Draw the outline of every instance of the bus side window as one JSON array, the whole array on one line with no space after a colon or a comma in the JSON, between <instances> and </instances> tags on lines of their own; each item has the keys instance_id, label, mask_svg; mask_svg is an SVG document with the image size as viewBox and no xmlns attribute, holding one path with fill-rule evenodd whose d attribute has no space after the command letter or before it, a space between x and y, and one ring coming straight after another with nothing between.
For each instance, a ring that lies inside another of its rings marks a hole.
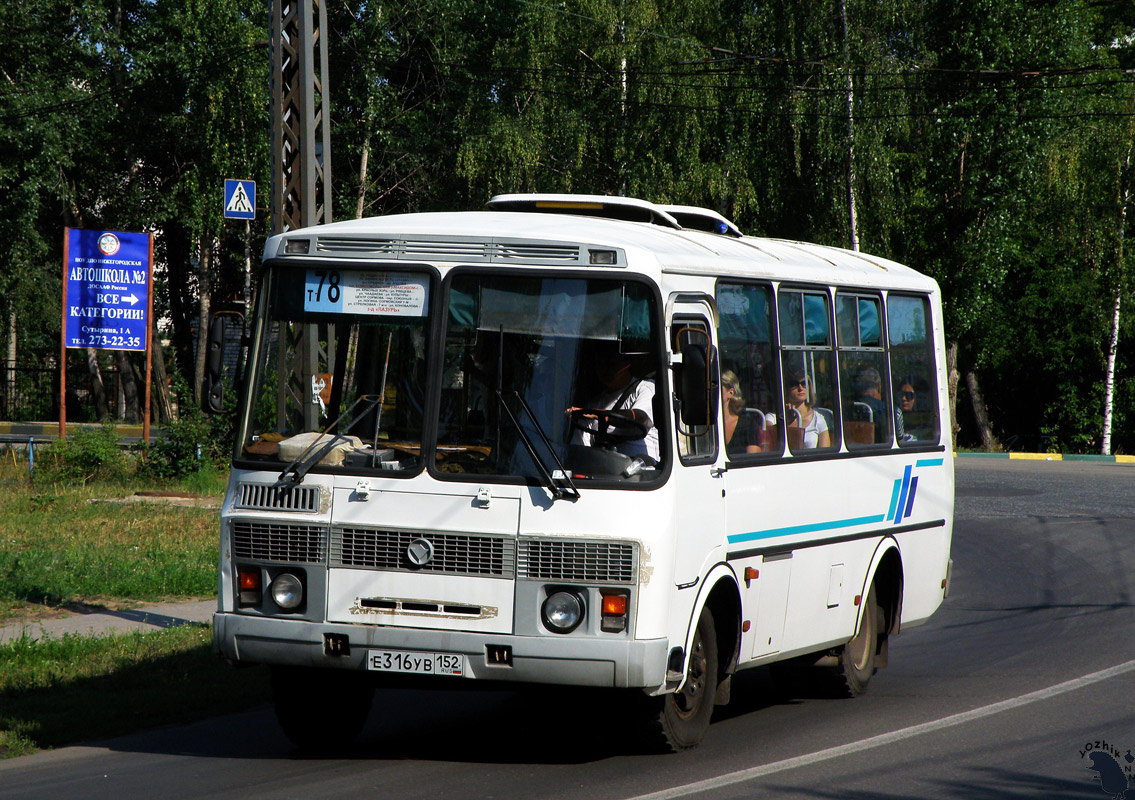
<instances>
[{"instance_id":1,"label":"bus side window","mask_svg":"<svg viewBox=\"0 0 1135 800\"><path fill-rule=\"evenodd\" d=\"M884 348L879 297L837 293L836 312L840 369L840 386L845 440L849 450L869 446L891 446L890 407L890 393L886 389L887 383L886 354Z\"/></svg>"},{"instance_id":2,"label":"bus side window","mask_svg":"<svg viewBox=\"0 0 1135 800\"><path fill-rule=\"evenodd\" d=\"M781 411L781 421L789 448L795 453L816 449L839 448L839 421L833 410L836 406L836 396L832 339L829 321L829 295L825 292L794 289L780 289L778 296L778 314L784 394L784 405Z\"/></svg>"},{"instance_id":3,"label":"bus side window","mask_svg":"<svg viewBox=\"0 0 1135 800\"><path fill-rule=\"evenodd\" d=\"M888 331L896 437L900 446L939 442L940 430L929 305L927 298L892 294L887 297Z\"/></svg>"},{"instance_id":4,"label":"bus side window","mask_svg":"<svg viewBox=\"0 0 1135 800\"><path fill-rule=\"evenodd\" d=\"M760 453L778 453L782 451L783 434L777 411L782 403L772 345L773 317L772 291L768 285L729 282L718 282L716 297L720 318L719 334L722 390L722 422L727 456L731 461Z\"/></svg>"}]
</instances>

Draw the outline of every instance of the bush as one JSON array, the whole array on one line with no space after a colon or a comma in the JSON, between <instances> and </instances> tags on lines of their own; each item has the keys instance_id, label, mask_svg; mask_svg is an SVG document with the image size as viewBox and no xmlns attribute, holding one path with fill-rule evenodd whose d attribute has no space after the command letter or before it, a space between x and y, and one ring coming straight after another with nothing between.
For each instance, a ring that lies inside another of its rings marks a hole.
<instances>
[{"instance_id":1,"label":"bush","mask_svg":"<svg viewBox=\"0 0 1135 800\"><path fill-rule=\"evenodd\" d=\"M225 406L223 413L208 416L194 404L193 394L184 378L176 372L172 377L172 389L179 399L180 417L165 425L165 436L157 438L144 452L140 474L157 479L179 479L203 473L199 478L202 485L215 485L217 473L225 474L232 454L235 432L236 410L236 392L228 385L224 392Z\"/></svg>"},{"instance_id":2,"label":"bush","mask_svg":"<svg viewBox=\"0 0 1135 800\"><path fill-rule=\"evenodd\" d=\"M225 466L231 457L233 416L227 414L210 417L198 410L191 408L182 413L178 419L166 425L166 435L156 439L145 452L142 474L162 479L181 478L205 470L211 473Z\"/></svg>"},{"instance_id":3,"label":"bush","mask_svg":"<svg viewBox=\"0 0 1135 800\"><path fill-rule=\"evenodd\" d=\"M120 449L118 435L112 425L105 425L99 428L82 428L72 435L61 439L41 450L37 457L32 477L36 484L53 483L85 484L92 481L108 483L125 483L132 477L132 459Z\"/></svg>"}]
</instances>

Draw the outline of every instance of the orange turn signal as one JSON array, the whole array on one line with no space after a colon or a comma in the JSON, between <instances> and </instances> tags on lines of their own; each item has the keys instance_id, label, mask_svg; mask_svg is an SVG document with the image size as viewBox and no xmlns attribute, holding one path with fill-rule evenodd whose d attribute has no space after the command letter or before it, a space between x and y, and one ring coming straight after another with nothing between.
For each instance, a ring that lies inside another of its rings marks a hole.
<instances>
[{"instance_id":1,"label":"orange turn signal","mask_svg":"<svg viewBox=\"0 0 1135 800\"><path fill-rule=\"evenodd\" d=\"M626 614L627 606L627 596L624 594L602 594L602 614L605 616L621 616Z\"/></svg>"},{"instance_id":2,"label":"orange turn signal","mask_svg":"<svg viewBox=\"0 0 1135 800\"><path fill-rule=\"evenodd\" d=\"M259 591L261 588L261 575L259 569L242 569L238 570L239 582L239 588L243 591Z\"/></svg>"}]
</instances>

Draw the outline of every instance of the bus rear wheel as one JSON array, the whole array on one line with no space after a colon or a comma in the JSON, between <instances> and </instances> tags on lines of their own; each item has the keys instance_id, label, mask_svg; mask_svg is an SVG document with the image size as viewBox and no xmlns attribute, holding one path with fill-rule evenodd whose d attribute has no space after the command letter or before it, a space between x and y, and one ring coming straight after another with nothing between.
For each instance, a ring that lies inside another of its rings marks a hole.
<instances>
[{"instance_id":1,"label":"bus rear wheel","mask_svg":"<svg viewBox=\"0 0 1135 800\"><path fill-rule=\"evenodd\" d=\"M373 698L374 689L364 675L349 671L276 666L271 668L271 693L276 717L285 736L302 751L325 753L341 750L353 742L366 724Z\"/></svg>"},{"instance_id":2,"label":"bus rear wheel","mask_svg":"<svg viewBox=\"0 0 1135 800\"><path fill-rule=\"evenodd\" d=\"M653 720L662 748L674 752L699 745L707 730L713 712L718 684L718 651L715 626L712 614L706 607L699 618L688 659L685 681L679 691L652 699L655 705Z\"/></svg>"}]
</instances>

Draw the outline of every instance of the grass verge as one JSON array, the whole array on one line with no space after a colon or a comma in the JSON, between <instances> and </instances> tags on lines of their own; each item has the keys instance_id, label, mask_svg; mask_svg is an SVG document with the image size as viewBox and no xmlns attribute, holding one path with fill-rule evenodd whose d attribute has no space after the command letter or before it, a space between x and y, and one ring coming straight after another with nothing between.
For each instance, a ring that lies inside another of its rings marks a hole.
<instances>
[{"instance_id":1,"label":"grass verge","mask_svg":"<svg viewBox=\"0 0 1135 800\"><path fill-rule=\"evenodd\" d=\"M133 494L133 489L90 486L36 488L26 484L5 484L4 514L0 518L0 620L35 612L35 606L55 608L82 601L148 601L179 597L207 597L215 594L219 511L215 509L156 504L120 502Z\"/></svg>"},{"instance_id":2,"label":"grass verge","mask_svg":"<svg viewBox=\"0 0 1135 800\"><path fill-rule=\"evenodd\" d=\"M262 669L233 669L214 654L210 626L194 625L154 632L100 637L66 636L60 639L34 640L27 637L0 645L0 758L23 755L46 748L122 735L151 727L186 722L252 707L268 701L268 679Z\"/></svg>"}]
</instances>

